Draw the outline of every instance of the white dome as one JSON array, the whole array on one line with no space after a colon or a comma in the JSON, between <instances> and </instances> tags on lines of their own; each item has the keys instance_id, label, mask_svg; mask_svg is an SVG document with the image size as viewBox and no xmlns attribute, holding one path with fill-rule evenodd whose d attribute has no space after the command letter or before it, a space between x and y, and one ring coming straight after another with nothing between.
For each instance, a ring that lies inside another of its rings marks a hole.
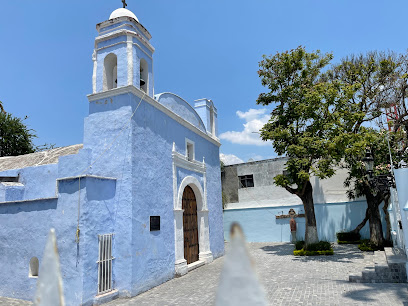
<instances>
[{"instance_id":1,"label":"white dome","mask_svg":"<svg viewBox=\"0 0 408 306\"><path fill-rule=\"evenodd\" d=\"M121 17L129 17L133 18L137 21L139 22L139 21L135 14L129 10L124 8L119 8L112 12L109 19L113 19Z\"/></svg>"}]
</instances>

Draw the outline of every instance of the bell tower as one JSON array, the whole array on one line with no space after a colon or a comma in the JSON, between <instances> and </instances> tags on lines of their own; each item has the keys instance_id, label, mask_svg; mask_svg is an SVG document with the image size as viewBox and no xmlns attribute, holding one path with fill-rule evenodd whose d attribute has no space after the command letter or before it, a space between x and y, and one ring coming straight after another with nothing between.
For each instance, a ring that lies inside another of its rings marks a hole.
<instances>
[{"instance_id":1,"label":"bell tower","mask_svg":"<svg viewBox=\"0 0 408 306\"><path fill-rule=\"evenodd\" d=\"M92 57L94 63L92 84L93 82L93 93L105 92L113 89L131 85L141 90L151 97L154 97L153 58L154 48L150 43L151 35L147 30L139 21L133 12L125 8L119 8L112 13L107 21L97 24L98 35L95 40L95 49Z\"/></svg>"}]
</instances>

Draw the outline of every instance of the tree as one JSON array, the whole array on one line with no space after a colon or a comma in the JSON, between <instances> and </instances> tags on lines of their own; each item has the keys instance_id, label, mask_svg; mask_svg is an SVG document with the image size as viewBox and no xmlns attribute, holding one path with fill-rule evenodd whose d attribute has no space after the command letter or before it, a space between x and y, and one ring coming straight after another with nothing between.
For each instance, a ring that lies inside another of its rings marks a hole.
<instances>
[{"instance_id":1,"label":"tree","mask_svg":"<svg viewBox=\"0 0 408 306\"><path fill-rule=\"evenodd\" d=\"M9 156L14 156L32 153L53 148L54 145L45 144L41 146L34 146L33 140L37 137L34 131L28 128L24 123L22 119L15 117L10 114L5 112L2 102L0 100L0 157Z\"/></svg>"},{"instance_id":2,"label":"tree","mask_svg":"<svg viewBox=\"0 0 408 306\"><path fill-rule=\"evenodd\" d=\"M334 168L341 158L340 152L336 146L338 130L341 123L337 107L349 99L348 88L342 88L342 83L334 81L329 82L322 79L322 70L331 62L332 54L322 54L318 51L309 53L301 46L296 49L267 57L266 55L260 63L260 69L258 73L264 86L268 88L269 92L260 94L257 100L257 104L268 105L273 104L274 108L269 121L261 130L261 139L266 140L272 140L273 146L276 153L288 157L284 174L278 175L274 178L274 183L300 198L304 206L306 223L305 245L318 242L318 237L313 198L313 189L310 180L312 175L322 179L332 176L335 172Z\"/></svg>"},{"instance_id":3,"label":"tree","mask_svg":"<svg viewBox=\"0 0 408 306\"><path fill-rule=\"evenodd\" d=\"M389 191L379 192L367 179L364 166L362 162L366 149L370 148L373 154L377 169L383 169L385 164L389 164L387 144L384 140L384 134L372 128L367 127L382 115L382 109L378 106L387 104L392 94L392 81L397 65L393 55L389 53L370 52L366 54L354 55L345 58L325 74L324 79L343 83L345 88L352 89L353 93L348 101L341 107L342 126L344 130L341 133L339 146L344 148L345 166L349 171L349 175L345 182L346 186L350 188L348 193L350 198L353 198L364 195L367 201L366 217L353 231L359 232L368 220L370 228L370 239L373 244L379 247L384 244L383 234L379 206L383 201L387 201L389 197Z\"/></svg>"},{"instance_id":4,"label":"tree","mask_svg":"<svg viewBox=\"0 0 408 306\"><path fill-rule=\"evenodd\" d=\"M0 157L7 156L14 156L32 153L35 152L35 147L33 143L33 140L36 136L33 131L27 128L27 127L20 118L14 117L10 114L1 112L0 115Z\"/></svg>"},{"instance_id":5,"label":"tree","mask_svg":"<svg viewBox=\"0 0 408 306\"><path fill-rule=\"evenodd\" d=\"M378 131L371 128L361 127L360 132L356 137L360 141L351 143L346 150L345 159L345 167L349 170L349 174L345 182L345 186L350 188L348 191L349 198L356 198L362 196L366 197L367 205L366 215L364 219L354 230L354 232L359 232L368 220L369 224L370 232L370 242L379 248L384 245L384 236L379 208L382 202L388 202L390 195L389 188L380 189L378 185L372 182L367 176L365 166L362 160L364 157L366 148L370 148L372 152L374 160L374 171L373 176L389 174L391 169L389 160L388 147L384 131Z\"/></svg>"}]
</instances>

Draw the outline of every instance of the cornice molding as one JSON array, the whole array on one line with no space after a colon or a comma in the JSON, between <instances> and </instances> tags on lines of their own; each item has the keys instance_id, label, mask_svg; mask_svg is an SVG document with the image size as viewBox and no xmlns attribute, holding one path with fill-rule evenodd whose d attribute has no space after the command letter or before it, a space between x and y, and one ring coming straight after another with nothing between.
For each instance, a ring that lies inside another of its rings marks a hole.
<instances>
[{"instance_id":1,"label":"cornice molding","mask_svg":"<svg viewBox=\"0 0 408 306\"><path fill-rule=\"evenodd\" d=\"M170 110L151 97L146 95L144 92L132 85L121 87L93 94L87 96L89 102L106 99L114 96L124 94L131 93L140 98L142 98L148 103L167 115L174 120L195 133L200 136L217 146L220 148L221 144L218 140L218 138L214 138L205 133L195 126L181 117Z\"/></svg>"},{"instance_id":2,"label":"cornice molding","mask_svg":"<svg viewBox=\"0 0 408 306\"><path fill-rule=\"evenodd\" d=\"M129 35L136 38L146 47L153 53L155 52L155 48L151 45L149 41L146 40L143 36L136 32L130 30L124 29L120 29L122 30L117 30L109 33L98 36L95 39L95 44L114 38L121 36L127 36Z\"/></svg>"},{"instance_id":3,"label":"cornice molding","mask_svg":"<svg viewBox=\"0 0 408 306\"><path fill-rule=\"evenodd\" d=\"M96 25L96 30L97 28L98 33L104 32L106 31L100 31L101 28L103 28L117 24L124 21L129 21L133 24L130 25L132 26L136 25L137 30L138 29L146 35L148 39L151 39L152 37L148 30L140 23L132 17L124 16L123 17L119 17L114 19L110 19L100 23Z\"/></svg>"},{"instance_id":4,"label":"cornice molding","mask_svg":"<svg viewBox=\"0 0 408 306\"><path fill-rule=\"evenodd\" d=\"M206 168L205 163L203 163L193 160L195 161L190 161L183 155L177 152L173 151L172 154L173 161L176 166L179 167L195 172L202 173L202 174L206 172Z\"/></svg>"},{"instance_id":5,"label":"cornice molding","mask_svg":"<svg viewBox=\"0 0 408 306\"><path fill-rule=\"evenodd\" d=\"M0 205L11 204L18 204L32 202L45 201L58 200L58 197L50 197L48 198L44 198L30 199L24 200L8 201L0 202Z\"/></svg>"},{"instance_id":6,"label":"cornice molding","mask_svg":"<svg viewBox=\"0 0 408 306\"><path fill-rule=\"evenodd\" d=\"M57 178L58 183L60 181L72 180L83 179L89 178L93 179L108 180L114 180L116 181L118 179L111 177L105 177L93 175L82 175L78 176L68 177L61 178Z\"/></svg>"}]
</instances>

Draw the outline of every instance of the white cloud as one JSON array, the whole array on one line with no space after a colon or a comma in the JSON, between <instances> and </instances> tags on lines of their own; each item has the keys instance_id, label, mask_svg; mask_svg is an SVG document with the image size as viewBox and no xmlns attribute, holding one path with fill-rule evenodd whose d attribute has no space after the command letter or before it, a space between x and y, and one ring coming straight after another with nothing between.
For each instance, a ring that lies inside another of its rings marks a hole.
<instances>
[{"instance_id":1,"label":"white cloud","mask_svg":"<svg viewBox=\"0 0 408 306\"><path fill-rule=\"evenodd\" d=\"M237 111L236 114L237 114L239 118L244 119L248 122L258 118L260 116L265 114L267 110L265 109L250 109L246 112Z\"/></svg>"},{"instance_id":2,"label":"white cloud","mask_svg":"<svg viewBox=\"0 0 408 306\"><path fill-rule=\"evenodd\" d=\"M244 161L238 157L232 154L226 154L220 153L220 157L221 161L223 161L225 165L229 165L243 163Z\"/></svg>"},{"instance_id":3,"label":"white cloud","mask_svg":"<svg viewBox=\"0 0 408 306\"><path fill-rule=\"evenodd\" d=\"M248 160L248 162L251 161L258 161L266 159L262 156L257 154L255 154L251 156Z\"/></svg>"},{"instance_id":4,"label":"white cloud","mask_svg":"<svg viewBox=\"0 0 408 306\"><path fill-rule=\"evenodd\" d=\"M237 111L236 113L239 118L244 119L246 123L243 124L243 131L228 131L224 133L220 134L220 138L231 142L236 144L251 145L261 146L270 145L269 142L262 141L259 134L259 130L267 123L270 118L269 114L264 114L268 111L265 109L250 109L246 112Z\"/></svg>"}]
</instances>

